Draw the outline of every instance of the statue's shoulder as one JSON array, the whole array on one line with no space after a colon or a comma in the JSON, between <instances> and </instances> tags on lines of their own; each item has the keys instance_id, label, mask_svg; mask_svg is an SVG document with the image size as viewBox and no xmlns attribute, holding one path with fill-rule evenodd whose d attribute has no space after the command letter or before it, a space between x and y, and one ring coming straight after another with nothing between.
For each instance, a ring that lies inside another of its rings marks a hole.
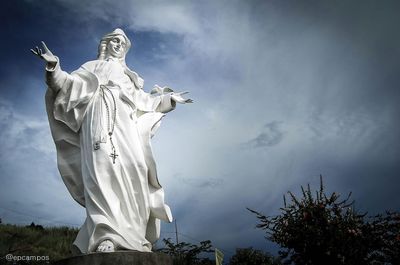
<instances>
[{"instance_id":1,"label":"statue's shoulder","mask_svg":"<svg viewBox=\"0 0 400 265\"><path fill-rule=\"evenodd\" d=\"M99 64L103 64L105 62L102 60L91 60L93 61L89 61L85 63L81 66L82 69L92 72L97 68Z\"/></svg>"}]
</instances>

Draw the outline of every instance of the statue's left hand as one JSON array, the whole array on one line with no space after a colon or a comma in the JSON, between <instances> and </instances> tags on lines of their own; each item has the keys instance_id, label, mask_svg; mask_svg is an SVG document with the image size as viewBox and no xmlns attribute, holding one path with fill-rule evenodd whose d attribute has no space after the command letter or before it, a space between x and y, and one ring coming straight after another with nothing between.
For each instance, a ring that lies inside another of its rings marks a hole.
<instances>
[{"instance_id":1,"label":"statue's left hand","mask_svg":"<svg viewBox=\"0 0 400 265\"><path fill-rule=\"evenodd\" d=\"M190 92L184 91L186 92L172 93L171 97L174 101L182 104L189 103L193 103L193 100L191 99L186 99L182 97L184 95Z\"/></svg>"}]
</instances>

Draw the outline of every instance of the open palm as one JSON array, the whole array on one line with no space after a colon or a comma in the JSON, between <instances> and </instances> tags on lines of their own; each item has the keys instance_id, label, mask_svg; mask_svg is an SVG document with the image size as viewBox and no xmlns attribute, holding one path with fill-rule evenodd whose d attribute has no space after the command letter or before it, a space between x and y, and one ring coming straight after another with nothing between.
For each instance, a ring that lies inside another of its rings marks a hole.
<instances>
[{"instance_id":1,"label":"open palm","mask_svg":"<svg viewBox=\"0 0 400 265\"><path fill-rule=\"evenodd\" d=\"M57 59L55 55L51 52L43 41L41 42L43 47L44 53L43 52L37 45L35 48L36 49L30 49L30 50L33 54L46 61L48 65L49 64L53 64L57 63Z\"/></svg>"},{"instance_id":2,"label":"open palm","mask_svg":"<svg viewBox=\"0 0 400 265\"><path fill-rule=\"evenodd\" d=\"M182 104L189 103L193 103L193 100L191 99L186 99L182 97L184 95L188 93L186 90L185 92L173 93L172 96L171 96L173 100L177 102Z\"/></svg>"}]
</instances>

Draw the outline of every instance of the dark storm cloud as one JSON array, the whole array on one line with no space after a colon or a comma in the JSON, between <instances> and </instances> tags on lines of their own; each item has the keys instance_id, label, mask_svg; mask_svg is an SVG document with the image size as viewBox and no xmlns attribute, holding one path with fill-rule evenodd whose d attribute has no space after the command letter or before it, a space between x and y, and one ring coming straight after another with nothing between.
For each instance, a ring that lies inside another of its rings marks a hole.
<instances>
[{"instance_id":1,"label":"dark storm cloud","mask_svg":"<svg viewBox=\"0 0 400 265\"><path fill-rule=\"evenodd\" d=\"M329 172L331 177L336 179L330 184L340 190L351 189L361 208L377 211L386 207L399 209L400 205L389 199L388 193L394 192L393 186L397 188L400 184L398 176L400 169L400 139L395 135L400 135L400 123L396 121L400 114L400 77L400 35L397 29L400 19L397 13L400 7L399 2L389 1L384 4L366 0L361 3L356 1L339 4L332 2L322 2L317 5L318 12L324 16L311 16L316 19L311 27L317 27L330 43L326 43L325 63L316 74L314 86L320 85L319 89L315 89L310 104L314 105L307 122L320 139L314 139L314 145L320 149L316 152L320 156L313 159L315 167ZM302 15L313 15L313 8L304 8L293 12ZM330 34L326 35L327 30Z\"/></svg>"},{"instance_id":2,"label":"dark storm cloud","mask_svg":"<svg viewBox=\"0 0 400 265\"><path fill-rule=\"evenodd\" d=\"M283 139L284 133L285 132L281 131L280 124L283 122L278 121L275 121L265 124L262 130L258 136L251 140L246 143L245 146L253 148L255 148L270 147L279 144Z\"/></svg>"}]
</instances>

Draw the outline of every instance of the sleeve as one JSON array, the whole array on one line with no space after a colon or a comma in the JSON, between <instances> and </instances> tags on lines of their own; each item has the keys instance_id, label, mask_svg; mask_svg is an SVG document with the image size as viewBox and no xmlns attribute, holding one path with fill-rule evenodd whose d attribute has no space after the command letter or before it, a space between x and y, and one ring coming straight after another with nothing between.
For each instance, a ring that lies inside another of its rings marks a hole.
<instances>
[{"instance_id":1,"label":"sleeve","mask_svg":"<svg viewBox=\"0 0 400 265\"><path fill-rule=\"evenodd\" d=\"M64 83L68 78L68 73L62 71L60 65L58 56L57 58L57 62L55 66L51 68L48 66L46 66L46 83L48 87L52 90L57 93L62 87Z\"/></svg>"},{"instance_id":2,"label":"sleeve","mask_svg":"<svg viewBox=\"0 0 400 265\"><path fill-rule=\"evenodd\" d=\"M76 71L71 74L69 74L61 69L59 61L58 61L55 67L51 69L46 68L46 81L48 88L55 93L53 114L55 119L64 123L72 130L75 132L79 130L88 106L97 90L99 82L97 77L92 73L86 70L81 67Z\"/></svg>"},{"instance_id":3,"label":"sleeve","mask_svg":"<svg viewBox=\"0 0 400 265\"><path fill-rule=\"evenodd\" d=\"M137 89L134 95L135 103L138 109L145 112L152 112L156 111L157 112L166 113L171 111L175 109L176 105L176 102L172 100L171 95L172 97L172 92L168 93L157 93L159 94L150 93L150 94L146 92L141 89Z\"/></svg>"},{"instance_id":4,"label":"sleeve","mask_svg":"<svg viewBox=\"0 0 400 265\"><path fill-rule=\"evenodd\" d=\"M150 94L146 92L141 89L137 89L134 95L135 103L138 109L145 112L151 112L155 111L157 112L166 113L172 111L176 106L176 102L171 99L171 97L172 93L160 94Z\"/></svg>"},{"instance_id":5,"label":"sleeve","mask_svg":"<svg viewBox=\"0 0 400 265\"><path fill-rule=\"evenodd\" d=\"M166 93L168 94L164 94L160 95L160 102L156 109L157 112L167 113L175 109L176 105L176 102L171 98L172 94L173 93Z\"/></svg>"}]
</instances>

